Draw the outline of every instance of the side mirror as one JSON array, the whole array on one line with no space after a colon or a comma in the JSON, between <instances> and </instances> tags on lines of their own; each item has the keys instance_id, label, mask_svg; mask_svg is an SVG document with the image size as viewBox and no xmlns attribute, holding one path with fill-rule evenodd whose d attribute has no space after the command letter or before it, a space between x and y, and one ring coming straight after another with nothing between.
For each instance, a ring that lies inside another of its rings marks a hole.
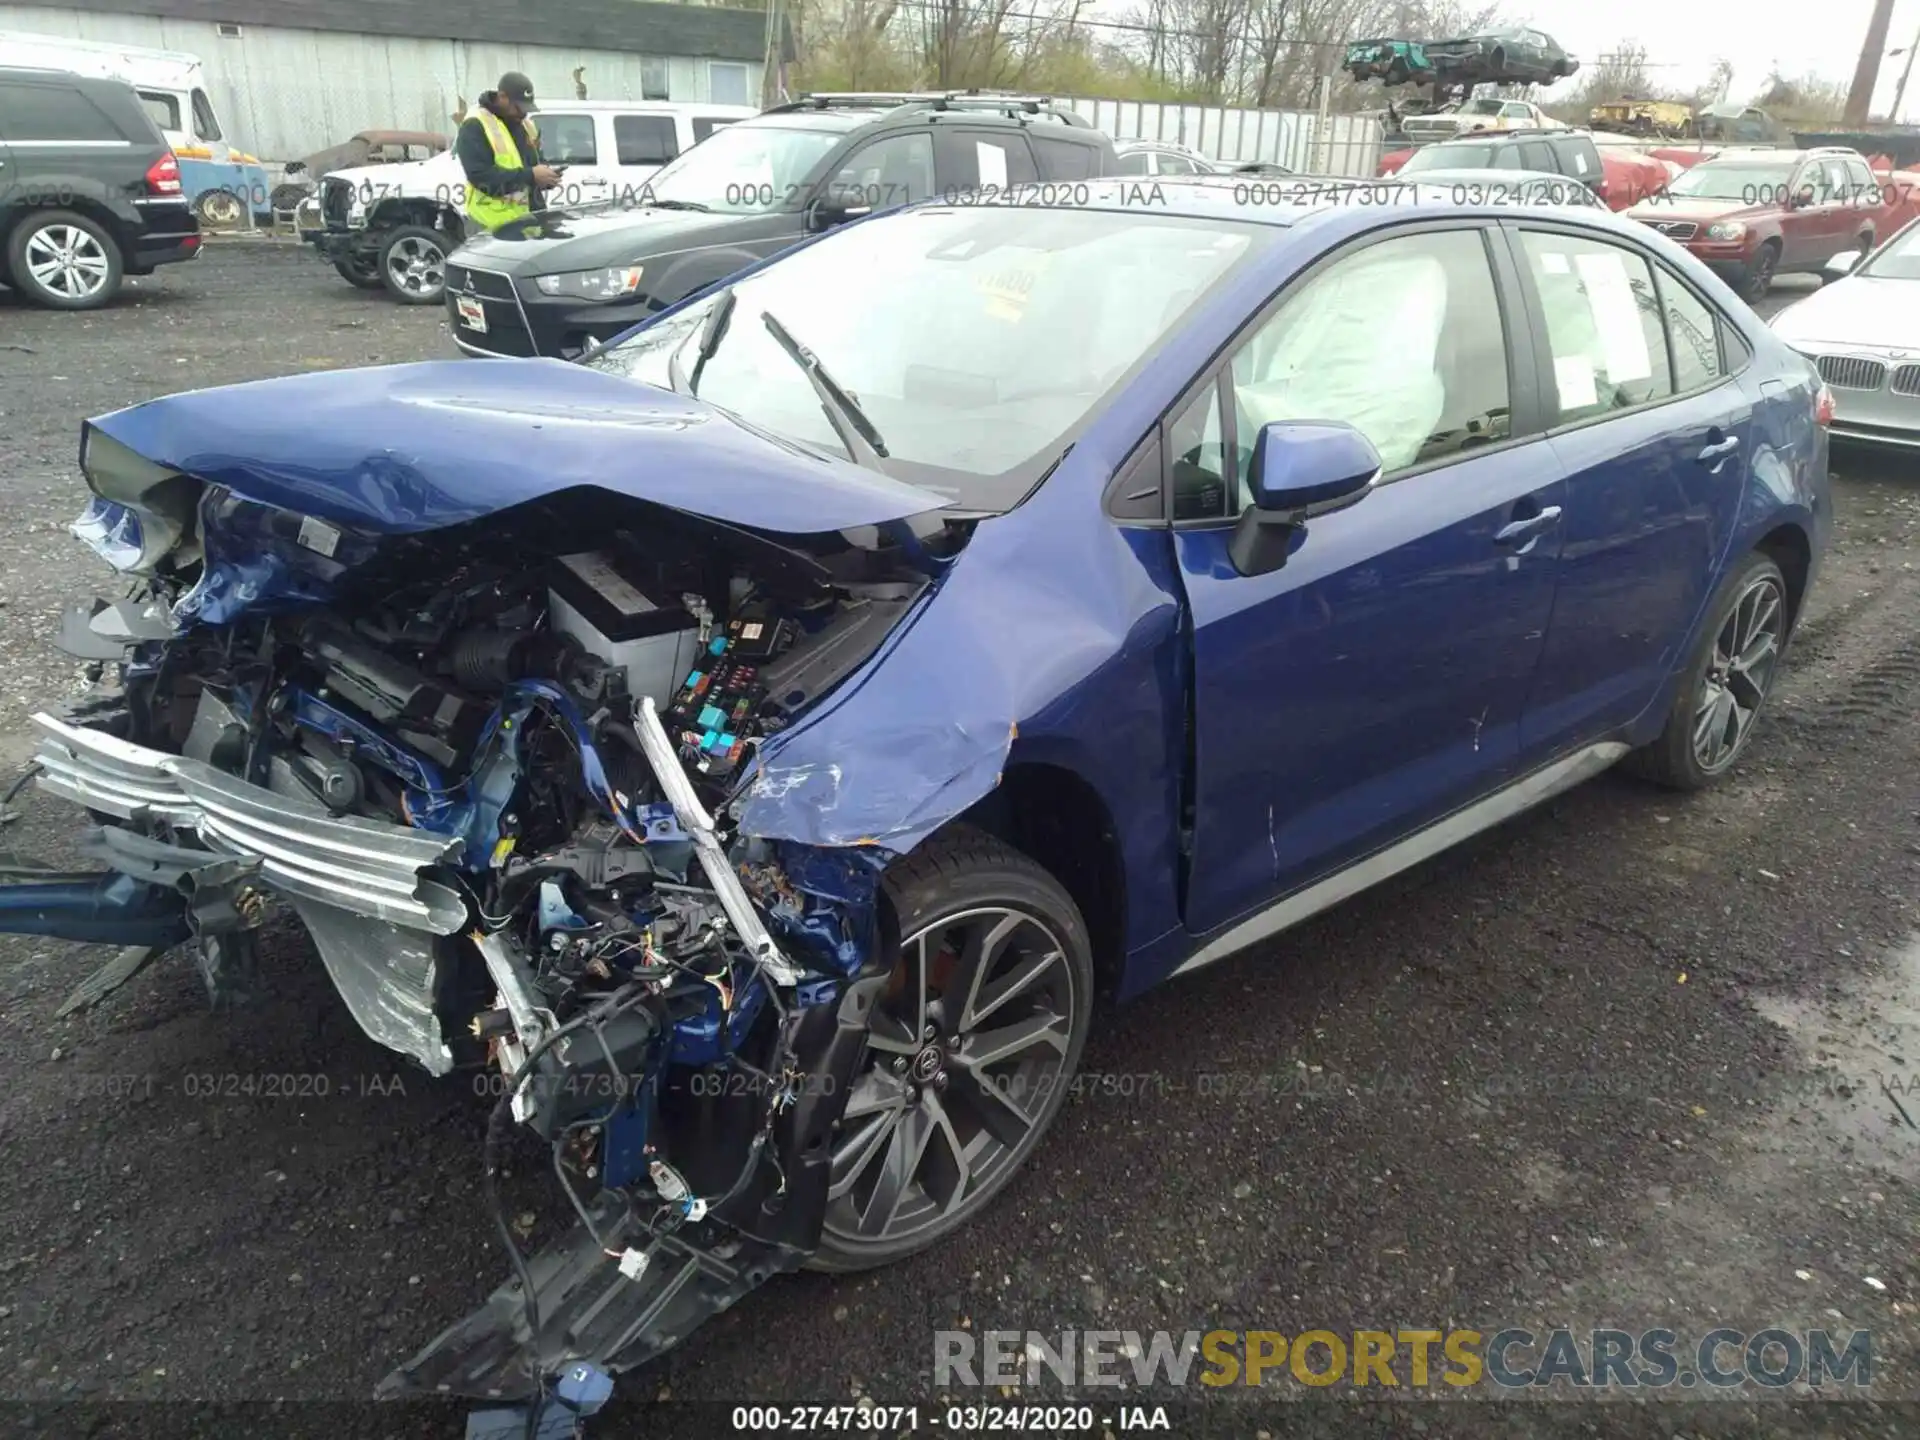
<instances>
[{"instance_id":1,"label":"side mirror","mask_svg":"<svg viewBox=\"0 0 1920 1440\"><path fill-rule=\"evenodd\" d=\"M1306 521L1349 506L1364 498L1379 478L1383 464L1373 444L1353 426L1333 421L1279 421L1263 426L1256 440L1250 464L1251 504L1241 515L1229 545L1229 555L1238 573L1248 576L1268 573L1283 567Z\"/></svg>"},{"instance_id":2,"label":"side mirror","mask_svg":"<svg viewBox=\"0 0 1920 1440\"><path fill-rule=\"evenodd\" d=\"M809 217L809 230L822 231L872 213L873 206L866 204L849 204L842 198L836 198L830 190L816 199L811 206Z\"/></svg>"},{"instance_id":3,"label":"side mirror","mask_svg":"<svg viewBox=\"0 0 1920 1440\"><path fill-rule=\"evenodd\" d=\"M1846 251L1835 255L1829 259L1824 267L1825 273L1835 277L1842 277L1851 273L1864 257L1860 251Z\"/></svg>"}]
</instances>

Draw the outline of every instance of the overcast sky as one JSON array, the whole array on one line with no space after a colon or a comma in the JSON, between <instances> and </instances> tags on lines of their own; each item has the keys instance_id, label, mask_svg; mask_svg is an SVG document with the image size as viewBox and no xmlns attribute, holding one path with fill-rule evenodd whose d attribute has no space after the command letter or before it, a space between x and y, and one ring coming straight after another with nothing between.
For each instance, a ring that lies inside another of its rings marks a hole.
<instances>
[{"instance_id":1,"label":"overcast sky","mask_svg":"<svg viewBox=\"0 0 1920 1440\"><path fill-rule=\"evenodd\" d=\"M1515 0L1508 12L1553 36L1569 53L1583 60L1617 49L1624 41L1639 41L1656 67L1649 72L1663 82L1687 88L1706 80L1716 57L1725 56L1735 67L1729 99L1750 100L1776 63L1785 75L1796 76L1810 71L1849 84L1872 11L1872 0L1824 0L1817 6L1788 5L1776 0L1740 5L1680 0ZM1920 0L1896 0L1887 49L1910 47L1920 26ZM1880 114L1890 105L1906 56L1883 58L1874 108ZM1906 118L1920 118L1920 71L1918 67L1901 105Z\"/></svg>"}]
</instances>

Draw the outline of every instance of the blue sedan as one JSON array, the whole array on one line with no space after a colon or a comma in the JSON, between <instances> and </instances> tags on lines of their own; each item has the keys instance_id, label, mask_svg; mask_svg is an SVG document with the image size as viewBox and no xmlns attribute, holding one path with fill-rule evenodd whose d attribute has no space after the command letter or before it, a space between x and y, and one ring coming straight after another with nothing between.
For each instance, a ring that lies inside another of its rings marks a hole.
<instances>
[{"instance_id":1,"label":"blue sedan","mask_svg":"<svg viewBox=\"0 0 1920 1440\"><path fill-rule=\"evenodd\" d=\"M869 1268L934 1244L980 1213L1031 1154L1065 1098L1102 989L1124 999L1250 946L1619 762L1680 791L1724 779L1749 745L1829 536L1828 397L1817 376L1702 265L1648 229L1587 208L1457 205L1446 189L1215 180L1100 183L918 206L845 225L650 320L584 362L441 363L308 375L158 400L89 422L82 460L97 499L76 529L145 599L81 610L69 642L117 668L118 691L40 718L42 787L93 812L102 871L0 890L0 928L151 947L195 946L210 990L244 988L262 906L290 903L367 1033L440 1075L469 1063L500 1071L487 1157L517 1125L538 1135L581 1221L528 1262L493 1202L519 1278L393 1373L385 1393L536 1394L569 1364L638 1365L780 1270Z\"/></svg>"}]
</instances>

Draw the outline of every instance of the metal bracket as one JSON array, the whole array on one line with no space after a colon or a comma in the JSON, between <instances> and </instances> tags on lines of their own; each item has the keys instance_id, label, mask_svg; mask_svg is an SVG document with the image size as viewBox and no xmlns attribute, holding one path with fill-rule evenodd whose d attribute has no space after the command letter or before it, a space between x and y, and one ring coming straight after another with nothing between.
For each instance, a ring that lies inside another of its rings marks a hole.
<instances>
[{"instance_id":1,"label":"metal bracket","mask_svg":"<svg viewBox=\"0 0 1920 1440\"><path fill-rule=\"evenodd\" d=\"M704 870L735 930L774 983L786 986L796 985L805 973L785 957L761 920L718 839L714 823L701 804L678 759L651 697L641 697L635 706L636 731L649 764L695 849Z\"/></svg>"}]
</instances>

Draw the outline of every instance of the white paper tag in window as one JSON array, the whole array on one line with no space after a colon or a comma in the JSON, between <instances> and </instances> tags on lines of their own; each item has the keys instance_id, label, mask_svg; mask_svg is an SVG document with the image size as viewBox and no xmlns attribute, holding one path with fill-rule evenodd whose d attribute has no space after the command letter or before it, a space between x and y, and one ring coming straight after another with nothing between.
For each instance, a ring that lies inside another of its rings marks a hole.
<instances>
[{"instance_id":1,"label":"white paper tag in window","mask_svg":"<svg viewBox=\"0 0 1920 1440\"><path fill-rule=\"evenodd\" d=\"M976 153L979 185L983 188L1004 191L1007 186L1007 153L997 145L980 141L976 141Z\"/></svg>"},{"instance_id":2,"label":"white paper tag in window","mask_svg":"<svg viewBox=\"0 0 1920 1440\"><path fill-rule=\"evenodd\" d=\"M1628 276L1625 255L1612 251L1603 254L1589 253L1576 256L1577 270L1587 291L1592 317L1602 350L1602 363L1609 382L1615 386L1648 379L1652 374L1652 364L1637 297Z\"/></svg>"},{"instance_id":3,"label":"white paper tag in window","mask_svg":"<svg viewBox=\"0 0 1920 1440\"><path fill-rule=\"evenodd\" d=\"M1565 412L1593 407L1598 401L1594 370L1591 361L1585 356L1557 358L1554 363L1556 386L1560 407Z\"/></svg>"},{"instance_id":4,"label":"white paper tag in window","mask_svg":"<svg viewBox=\"0 0 1920 1440\"><path fill-rule=\"evenodd\" d=\"M1544 251L1539 256L1542 268L1546 272L1552 274L1565 274L1569 273L1568 257L1562 252L1550 251Z\"/></svg>"}]
</instances>

